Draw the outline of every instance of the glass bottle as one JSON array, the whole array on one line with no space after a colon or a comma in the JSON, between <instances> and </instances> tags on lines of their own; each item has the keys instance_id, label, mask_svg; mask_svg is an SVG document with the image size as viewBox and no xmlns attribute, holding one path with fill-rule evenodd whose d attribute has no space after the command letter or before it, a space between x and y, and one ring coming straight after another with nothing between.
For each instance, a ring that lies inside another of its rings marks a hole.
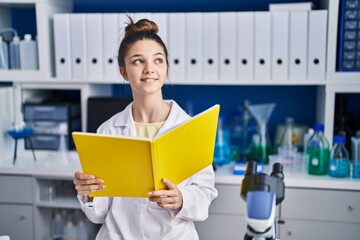
<instances>
[{"instance_id":1,"label":"glass bottle","mask_svg":"<svg viewBox=\"0 0 360 240\"><path fill-rule=\"evenodd\" d=\"M293 134L294 130L293 129L294 119L290 117L287 117L285 121L285 125L284 132L281 139L280 144L282 146L292 147L293 145Z\"/></svg>"},{"instance_id":2,"label":"glass bottle","mask_svg":"<svg viewBox=\"0 0 360 240\"><path fill-rule=\"evenodd\" d=\"M360 136L356 136L358 137L353 137L351 138L352 144L352 178L355 178L360 179Z\"/></svg>"},{"instance_id":3,"label":"glass bottle","mask_svg":"<svg viewBox=\"0 0 360 240\"><path fill-rule=\"evenodd\" d=\"M329 176L343 178L349 177L350 175L350 163L349 154L345 146L346 139L345 136L334 136L333 142L334 142L333 148L332 148L330 157L329 168Z\"/></svg>"},{"instance_id":4,"label":"glass bottle","mask_svg":"<svg viewBox=\"0 0 360 240\"><path fill-rule=\"evenodd\" d=\"M218 124L217 134L216 138L214 156L214 163L220 166L229 163L231 160L230 139L230 130L227 125L226 123L227 119L226 115L222 114L220 114Z\"/></svg>"},{"instance_id":5,"label":"glass bottle","mask_svg":"<svg viewBox=\"0 0 360 240\"><path fill-rule=\"evenodd\" d=\"M329 159L330 155L329 144L323 133L324 129L324 124L314 124L313 126L314 132L313 136L309 139L308 144L306 148L306 152L308 156L308 173L312 175L327 175L328 171Z\"/></svg>"},{"instance_id":6,"label":"glass bottle","mask_svg":"<svg viewBox=\"0 0 360 240\"><path fill-rule=\"evenodd\" d=\"M231 160L234 161L238 161L240 158L240 147L242 144L243 129L242 125L241 114L242 116L242 111L241 107L238 107L232 114L231 119L231 123L230 127L231 129L230 138L231 156Z\"/></svg>"}]
</instances>

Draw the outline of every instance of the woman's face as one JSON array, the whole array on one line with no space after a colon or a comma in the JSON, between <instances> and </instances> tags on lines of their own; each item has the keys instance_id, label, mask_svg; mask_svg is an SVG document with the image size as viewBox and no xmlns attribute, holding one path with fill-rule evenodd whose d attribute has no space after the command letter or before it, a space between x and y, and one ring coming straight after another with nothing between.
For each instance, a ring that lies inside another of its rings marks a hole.
<instances>
[{"instance_id":1,"label":"woman's face","mask_svg":"<svg viewBox=\"0 0 360 240\"><path fill-rule=\"evenodd\" d=\"M136 42L130 46L124 60L125 64L125 68L120 68L121 73L125 80L129 81L132 89L133 93L145 95L155 93L160 91L161 93L161 88L166 80L168 68L164 51L161 45L156 42L152 40L141 40Z\"/></svg>"}]
</instances>

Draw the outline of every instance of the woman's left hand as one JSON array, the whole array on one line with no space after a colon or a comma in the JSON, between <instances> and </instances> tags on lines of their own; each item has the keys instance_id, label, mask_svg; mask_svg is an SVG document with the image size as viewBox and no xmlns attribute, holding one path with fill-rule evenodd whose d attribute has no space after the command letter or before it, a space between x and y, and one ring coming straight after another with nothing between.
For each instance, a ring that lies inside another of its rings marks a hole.
<instances>
[{"instance_id":1,"label":"woman's left hand","mask_svg":"<svg viewBox=\"0 0 360 240\"><path fill-rule=\"evenodd\" d=\"M168 187L168 190L163 190L153 191L148 193L150 201L155 202L157 203L159 207L166 209L180 210L182 207L183 201L182 194L178 188L178 187L168 180L164 178L165 179L162 179L163 183Z\"/></svg>"}]
</instances>

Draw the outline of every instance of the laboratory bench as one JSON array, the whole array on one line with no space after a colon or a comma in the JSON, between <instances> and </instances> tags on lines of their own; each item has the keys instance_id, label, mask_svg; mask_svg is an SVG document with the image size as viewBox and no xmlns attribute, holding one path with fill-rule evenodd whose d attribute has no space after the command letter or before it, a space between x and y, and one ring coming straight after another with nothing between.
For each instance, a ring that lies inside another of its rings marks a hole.
<instances>
[{"instance_id":1,"label":"laboratory bench","mask_svg":"<svg viewBox=\"0 0 360 240\"><path fill-rule=\"evenodd\" d=\"M277 217L283 223L277 225L278 233L281 239L356 239L360 234L360 179L337 179L326 176L311 176L305 173L285 172L285 199L281 205L277 207ZM10 164L0 165L0 212L5 214L0 214L0 233L6 231L15 235L14 239L47 239L50 235L50 221L55 209L80 209L72 183L73 173L81 168L79 164L74 161L70 164L55 167L37 162L28 161L28 163L14 166ZM246 230L245 211L245 202L240 196L240 187L243 176L232 174L233 164L228 164L217 169L215 174L216 178L216 187L220 194L213 202L209 210L209 216L207 220L195 223L201 239L212 240L224 239L229 240L242 238ZM50 198L42 195L49 186L55 186L56 194ZM265 167L264 172L269 174L271 171L270 167Z\"/></svg>"}]
</instances>

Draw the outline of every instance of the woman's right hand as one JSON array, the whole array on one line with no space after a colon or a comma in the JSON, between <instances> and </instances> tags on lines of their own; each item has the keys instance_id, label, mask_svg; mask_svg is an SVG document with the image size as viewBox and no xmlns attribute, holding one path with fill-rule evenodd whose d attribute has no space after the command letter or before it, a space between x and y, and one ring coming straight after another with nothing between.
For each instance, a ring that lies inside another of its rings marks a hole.
<instances>
[{"instance_id":1,"label":"woman's right hand","mask_svg":"<svg viewBox=\"0 0 360 240\"><path fill-rule=\"evenodd\" d=\"M77 171L74 175L74 179L73 182L77 191L77 194L81 196L86 196L90 194L91 193L101 190L101 189L105 188L104 181L100 179L95 178L95 176L88 174L82 173L81 171Z\"/></svg>"}]
</instances>

